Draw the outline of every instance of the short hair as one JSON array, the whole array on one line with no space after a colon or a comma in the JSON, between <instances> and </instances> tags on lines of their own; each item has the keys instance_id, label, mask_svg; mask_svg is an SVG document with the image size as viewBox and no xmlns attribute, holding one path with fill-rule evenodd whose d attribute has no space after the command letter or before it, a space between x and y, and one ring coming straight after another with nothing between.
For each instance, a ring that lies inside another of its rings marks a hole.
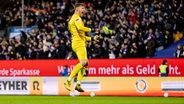
<instances>
[{"instance_id":1,"label":"short hair","mask_svg":"<svg viewBox=\"0 0 184 104\"><path fill-rule=\"evenodd\" d=\"M165 65L167 62L167 60L163 60L163 63L161 63Z\"/></svg>"},{"instance_id":2,"label":"short hair","mask_svg":"<svg viewBox=\"0 0 184 104\"><path fill-rule=\"evenodd\" d=\"M76 4L75 5L75 9L78 7L82 6L86 6L82 3L78 3Z\"/></svg>"}]
</instances>

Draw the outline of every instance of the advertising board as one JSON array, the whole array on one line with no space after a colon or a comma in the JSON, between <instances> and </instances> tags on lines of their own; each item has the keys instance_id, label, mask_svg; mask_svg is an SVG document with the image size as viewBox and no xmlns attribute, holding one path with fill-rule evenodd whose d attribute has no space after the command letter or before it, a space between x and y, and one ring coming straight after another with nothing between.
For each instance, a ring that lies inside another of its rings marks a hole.
<instances>
[{"instance_id":1,"label":"advertising board","mask_svg":"<svg viewBox=\"0 0 184 104\"><path fill-rule=\"evenodd\" d=\"M115 77L124 76L159 76L158 69L159 65L161 64L164 59L93 59L89 60L88 72L88 76L111 76ZM9 60L11 61L5 60L7 61L0 61L0 76L60 76L60 72L64 71L64 66L68 66L68 73L70 74L74 67L78 62L78 60ZM168 63L169 72L169 76L184 76L184 64L183 66L184 59L167 59Z\"/></svg>"},{"instance_id":2,"label":"advertising board","mask_svg":"<svg viewBox=\"0 0 184 104\"><path fill-rule=\"evenodd\" d=\"M162 96L166 93L170 96L184 96L184 78L182 77L84 77L83 81L81 82L81 86L85 91L84 93L80 93L74 90L74 88L76 84L76 82L72 82L72 91L70 91L66 90L63 83L66 81L67 77L1 77L0 82L0 94L7 95L13 94L14 95L71 95L71 92L75 96L85 95L88 96L92 93L93 93L97 96Z\"/></svg>"}]
</instances>

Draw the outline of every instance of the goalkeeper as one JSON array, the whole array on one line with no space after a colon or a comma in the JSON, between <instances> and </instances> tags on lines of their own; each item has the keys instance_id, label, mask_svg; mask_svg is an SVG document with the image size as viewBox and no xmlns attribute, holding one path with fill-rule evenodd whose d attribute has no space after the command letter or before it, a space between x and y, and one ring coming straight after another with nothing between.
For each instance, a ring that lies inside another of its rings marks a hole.
<instances>
[{"instance_id":1,"label":"goalkeeper","mask_svg":"<svg viewBox=\"0 0 184 104\"><path fill-rule=\"evenodd\" d=\"M75 11L70 20L68 24L68 26L69 30L72 35L72 49L76 54L78 58L79 62L74 68L70 75L64 84L66 89L70 91L71 91L71 82L74 77L74 76L78 75L77 78L77 83L75 87L75 91L76 90L80 92L84 92L80 85L82 79L85 73L86 69L88 65L87 51L86 48L86 41L97 41L99 40L99 36L97 35L93 37L86 36L85 33L86 32L91 32L91 29L87 27L85 27L83 22L81 18L84 14L86 11L86 9L83 3L79 3L75 5Z\"/></svg>"}]
</instances>

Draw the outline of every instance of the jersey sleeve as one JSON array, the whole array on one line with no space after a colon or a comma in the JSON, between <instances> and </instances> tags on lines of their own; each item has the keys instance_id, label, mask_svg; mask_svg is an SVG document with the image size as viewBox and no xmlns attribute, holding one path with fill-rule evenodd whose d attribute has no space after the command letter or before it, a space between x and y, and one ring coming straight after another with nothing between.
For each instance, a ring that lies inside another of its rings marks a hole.
<instances>
[{"instance_id":1,"label":"jersey sleeve","mask_svg":"<svg viewBox=\"0 0 184 104\"><path fill-rule=\"evenodd\" d=\"M86 35L86 40L89 41L91 41L91 37L87 36Z\"/></svg>"},{"instance_id":2,"label":"jersey sleeve","mask_svg":"<svg viewBox=\"0 0 184 104\"><path fill-rule=\"evenodd\" d=\"M90 32L92 30L89 28L84 26L82 20L78 18L75 19L75 24L78 30L86 32Z\"/></svg>"}]
</instances>

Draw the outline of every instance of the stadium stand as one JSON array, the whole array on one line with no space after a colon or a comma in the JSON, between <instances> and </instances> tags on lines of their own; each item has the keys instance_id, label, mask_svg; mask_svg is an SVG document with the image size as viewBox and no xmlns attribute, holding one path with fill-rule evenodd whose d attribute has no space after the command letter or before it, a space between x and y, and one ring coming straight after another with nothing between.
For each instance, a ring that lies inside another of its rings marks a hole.
<instances>
[{"instance_id":1,"label":"stadium stand","mask_svg":"<svg viewBox=\"0 0 184 104\"><path fill-rule=\"evenodd\" d=\"M179 53L178 54L182 54L179 56L177 54L177 50L178 45L181 45L181 47L184 47L184 38L174 43L162 50L155 52L155 54L151 57L154 58L183 58L184 57L184 53L183 48L181 48L181 52Z\"/></svg>"},{"instance_id":2,"label":"stadium stand","mask_svg":"<svg viewBox=\"0 0 184 104\"><path fill-rule=\"evenodd\" d=\"M24 29L31 28L30 32L24 31L20 31L20 37L12 36L10 38L10 32L17 28L17 26L21 27L22 13L21 5L21 0L6 0L6 3L1 7L0 12L0 30L3 31L0 36L0 60L14 60L37 59L68 59L75 58L75 55L72 54L71 46L71 36L67 28L67 23L70 17L74 10L74 4L78 2L83 2L86 6L88 12L83 19L85 25L92 28L92 33L87 35L100 35L100 42L95 42L87 43L88 55L89 58L147 58L154 56L156 50L166 48L175 42L180 40L183 36L184 28L184 9L182 0L24 0L24 17ZM38 28L32 29L33 26ZM181 33L178 36L177 32Z\"/></svg>"}]
</instances>

